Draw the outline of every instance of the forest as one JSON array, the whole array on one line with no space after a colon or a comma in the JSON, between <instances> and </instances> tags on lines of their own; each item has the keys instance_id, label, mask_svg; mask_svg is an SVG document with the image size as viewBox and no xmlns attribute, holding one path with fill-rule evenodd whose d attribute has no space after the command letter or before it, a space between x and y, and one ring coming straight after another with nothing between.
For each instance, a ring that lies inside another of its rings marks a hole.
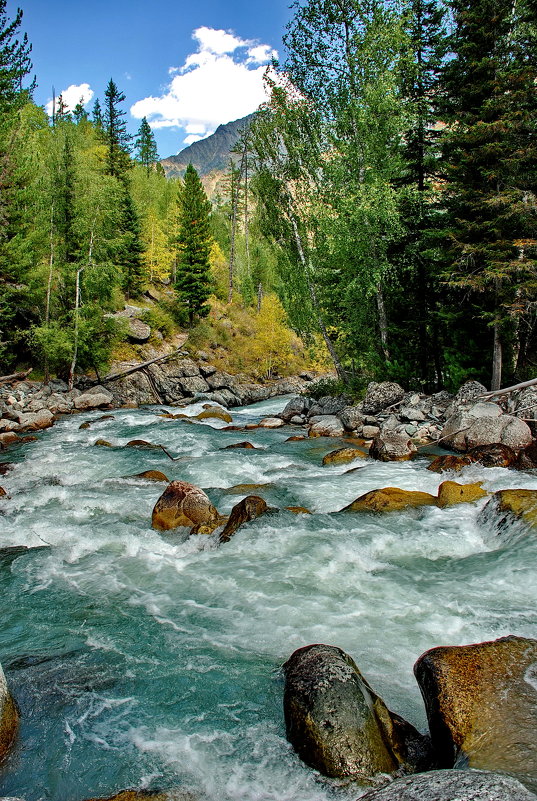
<instances>
[{"instance_id":1,"label":"forest","mask_svg":"<svg viewBox=\"0 0 537 801\"><path fill-rule=\"evenodd\" d=\"M166 180L149 123L144 118L135 138L128 135L122 89L111 79L89 114L81 103L71 112L55 97L52 116L31 101L35 78L21 10L11 19L0 0L0 373L28 365L73 380L76 372L106 368L125 335L113 313L129 302L153 298L147 321L165 337L182 328L191 331L194 343L212 309L250 315L260 332L278 330L278 337L258 337L258 348L276 342L286 363L292 329L317 355L326 353L343 385L359 388L371 380L392 379L423 391L455 387L473 377L494 388L533 376L537 359L537 0L300 0L284 37L285 57L266 71L270 97L241 136L222 191L209 202L194 168L188 168L183 180Z\"/></svg>"}]
</instances>

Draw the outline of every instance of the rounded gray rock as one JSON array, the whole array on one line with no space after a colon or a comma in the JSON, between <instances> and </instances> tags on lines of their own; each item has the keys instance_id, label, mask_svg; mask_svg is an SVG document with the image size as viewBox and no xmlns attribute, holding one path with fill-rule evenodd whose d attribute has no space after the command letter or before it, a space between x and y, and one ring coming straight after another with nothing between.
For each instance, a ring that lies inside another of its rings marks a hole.
<instances>
[{"instance_id":1,"label":"rounded gray rock","mask_svg":"<svg viewBox=\"0 0 537 801\"><path fill-rule=\"evenodd\" d=\"M508 776L496 773L471 769L467 770L448 769L423 773L400 779L380 789L371 791L360 797L360 801L537 801L537 796L526 788L517 780Z\"/></svg>"}]
</instances>

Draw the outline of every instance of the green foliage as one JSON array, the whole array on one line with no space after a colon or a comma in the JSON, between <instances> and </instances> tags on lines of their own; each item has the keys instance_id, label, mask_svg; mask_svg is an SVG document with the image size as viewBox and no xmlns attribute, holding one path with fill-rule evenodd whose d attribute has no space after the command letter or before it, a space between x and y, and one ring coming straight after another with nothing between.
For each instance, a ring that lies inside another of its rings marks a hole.
<instances>
[{"instance_id":1,"label":"green foliage","mask_svg":"<svg viewBox=\"0 0 537 801\"><path fill-rule=\"evenodd\" d=\"M171 337L177 330L177 326L171 314L160 306L155 306L144 311L142 317L143 322L150 326L153 331L160 331L165 338Z\"/></svg>"},{"instance_id":2,"label":"green foliage","mask_svg":"<svg viewBox=\"0 0 537 801\"><path fill-rule=\"evenodd\" d=\"M158 160L158 153L155 138L147 119L144 117L139 128L135 142L135 146L137 153L137 159L144 168L148 174Z\"/></svg>"},{"instance_id":3,"label":"green foliage","mask_svg":"<svg viewBox=\"0 0 537 801\"><path fill-rule=\"evenodd\" d=\"M114 81L110 79L105 92L105 106L103 116L103 122L104 140L107 146L106 167L108 174L118 178L122 177L130 167L130 161L129 157L131 141L131 136L127 133L126 113L120 106L125 100L124 92L120 92Z\"/></svg>"}]
</instances>

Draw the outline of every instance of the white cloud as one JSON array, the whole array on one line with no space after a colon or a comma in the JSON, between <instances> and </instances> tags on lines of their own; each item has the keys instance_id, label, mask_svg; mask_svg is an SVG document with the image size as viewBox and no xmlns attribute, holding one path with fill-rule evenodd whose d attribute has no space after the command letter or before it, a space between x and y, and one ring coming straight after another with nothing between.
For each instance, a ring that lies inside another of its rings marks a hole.
<instances>
[{"instance_id":1,"label":"white cloud","mask_svg":"<svg viewBox=\"0 0 537 801\"><path fill-rule=\"evenodd\" d=\"M183 128L186 132L185 145L210 135L219 125L245 116L256 110L267 98L263 80L266 66L277 53L268 45L242 39L227 31L205 27L194 30L192 37L197 43L197 51L189 54L181 67L172 67L168 70L171 80L161 96L143 98L131 106L131 115L137 119L147 117L153 128Z\"/></svg>"},{"instance_id":2,"label":"white cloud","mask_svg":"<svg viewBox=\"0 0 537 801\"><path fill-rule=\"evenodd\" d=\"M79 85L71 85L59 93L56 97L57 102L60 93L67 111L72 111L80 101L85 106L91 101L94 95L94 92L88 83L83 83ZM50 98L45 107L45 109L50 117L52 114L53 101Z\"/></svg>"}]
</instances>

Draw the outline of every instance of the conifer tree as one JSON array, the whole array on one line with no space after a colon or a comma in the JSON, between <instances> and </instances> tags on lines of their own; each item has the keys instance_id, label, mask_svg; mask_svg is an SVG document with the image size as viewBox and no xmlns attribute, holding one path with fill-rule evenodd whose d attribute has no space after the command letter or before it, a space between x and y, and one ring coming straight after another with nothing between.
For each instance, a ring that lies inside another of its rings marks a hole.
<instances>
[{"instance_id":1,"label":"conifer tree","mask_svg":"<svg viewBox=\"0 0 537 801\"><path fill-rule=\"evenodd\" d=\"M137 160L145 167L148 175L154 164L159 160L155 138L147 119L144 117L139 128L135 142L135 147L137 151Z\"/></svg>"},{"instance_id":2,"label":"conifer tree","mask_svg":"<svg viewBox=\"0 0 537 801\"><path fill-rule=\"evenodd\" d=\"M104 130L104 121L100 102L97 97L93 105L92 116L92 121L95 127L100 131Z\"/></svg>"},{"instance_id":3,"label":"conifer tree","mask_svg":"<svg viewBox=\"0 0 537 801\"><path fill-rule=\"evenodd\" d=\"M103 116L105 139L107 145L106 170L108 174L118 178L124 175L130 167L130 161L129 157L131 138L127 131L126 112L120 107L125 99L125 94L119 90L114 81L110 79L105 92L105 107Z\"/></svg>"},{"instance_id":4,"label":"conifer tree","mask_svg":"<svg viewBox=\"0 0 537 801\"><path fill-rule=\"evenodd\" d=\"M30 73L32 66L30 55L32 48L28 41L27 34L23 35L22 39L17 38L22 21L23 13L19 7L13 20L9 19L6 13L7 0L0 0L0 111L3 115L20 103L23 96L23 79ZM34 80L26 92L25 99L30 96L35 84Z\"/></svg>"},{"instance_id":5,"label":"conifer tree","mask_svg":"<svg viewBox=\"0 0 537 801\"><path fill-rule=\"evenodd\" d=\"M211 242L209 217L211 206L196 170L190 163L186 170L182 190L179 197L178 232L176 240L178 246L177 269L175 286L180 302L187 308L190 325L192 325L196 316L203 317L209 313L209 307L206 302L210 296L210 266L209 261Z\"/></svg>"},{"instance_id":6,"label":"conifer tree","mask_svg":"<svg viewBox=\"0 0 537 801\"><path fill-rule=\"evenodd\" d=\"M121 182L123 186L120 214L121 238L116 259L122 271L122 288L128 297L139 297L143 293L145 274L142 257L144 248L141 237L141 228L139 218L130 192L129 183L125 180Z\"/></svg>"},{"instance_id":7,"label":"conifer tree","mask_svg":"<svg viewBox=\"0 0 537 801\"><path fill-rule=\"evenodd\" d=\"M72 115L74 119L77 124L84 122L88 120L88 114L84 107L84 102L82 96L78 102L74 107Z\"/></svg>"}]
</instances>

